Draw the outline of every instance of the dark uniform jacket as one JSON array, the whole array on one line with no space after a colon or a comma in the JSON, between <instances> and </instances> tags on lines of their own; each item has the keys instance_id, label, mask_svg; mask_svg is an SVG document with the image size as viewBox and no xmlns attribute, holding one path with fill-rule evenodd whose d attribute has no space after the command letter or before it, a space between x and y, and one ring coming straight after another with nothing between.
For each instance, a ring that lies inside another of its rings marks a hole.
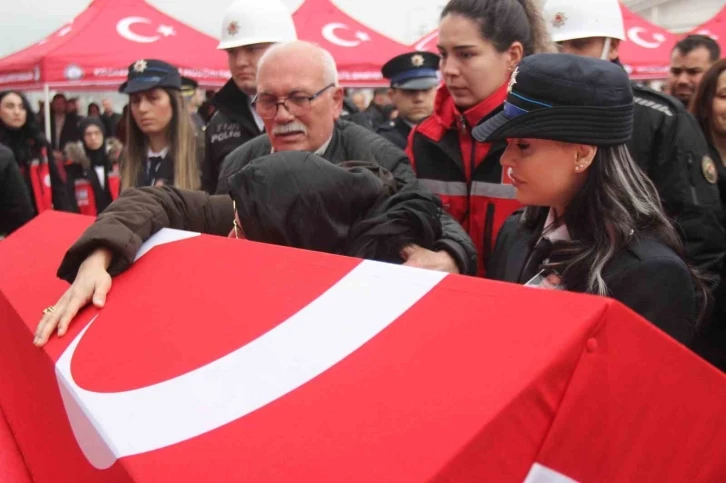
<instances>
[{"instance_id":1,"label":"dark uniform jacket","mask_svg":"<svg viewBox=\"0 0 726 483\"><path fill-rule=\"evenodd\" d=\"M657 188L665 211L672 219L685 245L687 259L704 274L719 280L726 246L718 188L713 178L709 181L706 173L709 153L706 141L696 121L677 99L633 84L635 106L634 133L628 147L632 157Z\"/></svg>"},{"instance_id":2,"label":"dark uniform jacket","mask_svg":"<svg viewBox=\"0 0 726 483\"><path fill-rule=\"evenodd\" d=\"M207 125L205 132L205 155L202 167L202 188L209 193L215 193L217 189L217 182L222 162L229 153L239 146L262 133L257 124L249 106L250 97L240 90L231 79L214 97L213 102L217 110Z\"/></svg>"},{"instance_id":3,"label":"dark uniform jacket","mask_svg":"<svg viewBox=\"0 0 726 483\"><path fill-rule=\"evenodd\" d=\"M12 151L0 143L0 237L8 235L31 219L34 215L33 203L30 195Z\"/></svg>"},{"instance_id":4,"label":"dark uniform jacket","mask_svg":"<svg viewBox=\"0 0 726 483\"><path fill-rule=\"evenodd\" d=\"M376 131L379 135L387 139L400 148L400 149L405 150L408 143L408 137L412 129L411 126L398 117L396 120L382 126Z\"/></svg>"},{"instance_id":5,"label":"dark uniform jacket","mask_svg":"<svg viewBox=\"0 0 726 483\"><path fill-rule=\"evenodd\" d=\"M604 267L602 274L611 297L626 305L682 343L689 344L693 337L697 312L697 297L690 271L678 255L659 242L646 236L636 236L628 246L617 253ZM529 281L520 279L522 271L543 229L529 230L521 221L522 213L518 212L511 216L500 230L493 254L487 267L487 278L523 284Z\"/></svg>"},{"instance_id":6,"label":"dark uniform jacket","mask_svg":"<svg viewBox=\"0 0 726 483\"><path fill-rule=\"evenodd\" d=\"M340 120L336 122L332 138L322 157L335 164L339 164L346 161L362 161L375 162L389 171L404 184L419 186L406 154L374 133L356 124ZM443 238L437 242L436 250L445 250L453 257L463 274L473 274L476 270L476 251L470 239L460 225L448 215L444 213L441 220L444 232ZM228 178L253 160L269 154L272 148L268 136L264 135L240 147L229 155L224 163L217 188L217 194L229 194Z\"/></svg>"}]
</instances>

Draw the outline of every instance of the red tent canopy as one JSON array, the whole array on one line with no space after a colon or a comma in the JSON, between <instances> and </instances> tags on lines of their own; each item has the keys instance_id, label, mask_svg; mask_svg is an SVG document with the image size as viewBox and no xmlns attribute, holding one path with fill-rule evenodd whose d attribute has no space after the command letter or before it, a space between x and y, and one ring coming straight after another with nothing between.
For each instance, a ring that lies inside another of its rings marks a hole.
<instances>
[{"instance_id":1,"label":"red tent canopy","mask_svg":"<svg viewBox=\"0 0 726 483\"><path fill-rule=\"evenodd\" d=\"M667 75L671 50L676 41L676 36L668 31L650 23L633 13L621 4L627 39L620 46L620 59L631 77L635 79L645 79L662 78ZM438 40L438 30L435 30L413 44L414 49L429 51L437 53L436 44Z\"/></svg>"},{"instance_id":2,"label":"red tent canopy","mask_svg":"<svg viewBox=\"0 0 726 483\"><path fill-rule=\"evenodd\" d=\"M50 87L67 89L114 88L124 82L129 64L141 58L158 58L178 66L184 76L191 77L208 86L221 85L230 77L225 54L215 49L218 41L162 13L142 0L93 0L89 7L71 22L37 43L0 60L0 88L37 89L46 84Z\"/></svg>"},{"instance_id":3,"label":"red tent canopy","mask_svg":"<svg viewBox=\"0 0 726 483\"><path fill-rule=\"evenodd\" d=\"M724 8L717 13L712 19L694 29L694 30L688 34L695 34L708 35L718 42L723 47L726 40L726 5Z\"/></svg>"},{"instance_id":4,"label":"red tent canopy","mask_svg":"<svg viewBox=\"0 0 726 483\"><path fill-rule=\"evenodd\" d=\"M292 16L297 30L298 38L315 43L328 50L336 60L341 84L348 87L363 86L381 86L389 84L382 78L381 69L382 65L394 56L410 51L410 48L368 28L340 10L329 0L306 0Z\"/></svg>"}]
</instances>

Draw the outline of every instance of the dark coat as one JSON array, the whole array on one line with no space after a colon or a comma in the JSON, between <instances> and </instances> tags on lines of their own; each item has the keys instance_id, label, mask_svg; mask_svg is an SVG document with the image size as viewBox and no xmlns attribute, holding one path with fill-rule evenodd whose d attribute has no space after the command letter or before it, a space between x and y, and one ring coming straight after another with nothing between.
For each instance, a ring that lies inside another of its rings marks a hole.
<instances>
[{"instance_id":1,"label":"dark coat","mask_svg":"<svg viewBox=\"0 0 726 483\"><path fill-rule=\"evenodd\" d=\"M104 130L107 137L114 137L117 130L117 126L121 120L121 114L114 112L110 114L102 113L101 115L101 119L104 125Z\"/></svg>"},{"instance_id":2,"label":"dark coat","mask_svg":"<svg viewBox=\"0 0 726 483\"><path fill-rule=\"evenodd\" d=\"M254 161L231 178L233 194L245 239L319 251L400 263L400 249L411 242L430 249L442 231L439 218L440 204L434 195L400 186L391 173L373 163L355 163L344 166L336 166L311 153L285 152L267 156ZM132 262L142 242L164 227L224 235L230 232L234 216L232 200L226 195L208 195L202 192L181 190L166 186L159 188L129 189L103 213L65 255L58 276L72 282L81 263L96 247L105 246L115 253L108 272L115 275L126 269Z\"/></svg>"},{"instance_id":3,"label":"dark coat","mask_svg":"<svg viewBox=\"0 0 726 483\"><path fill-rule=\"evenodd\" d=\"M704 274L717 281L720 277L726 249L726 238L723 225L723 213L717 186L707 181L703 171L703 159L709 154L708 145L694 117L686 111L681 102L670 96L633 84L635 106L634 115L634 134L627 146L634 160L655 185L661 198L664 210L672 218L684 244L688 261Z\"/></svg>"},{"instance_id":4,"label":"dark coat","mask_svg":"<svg viewBox=\"0 0 726 483\"><path fill-rule=\"evenodd\" d=\"M400 148L400 149L405 150L408 143L408 138L412 128L406 122L399 118L394 121L378 128L377 134L387 139Z\"/></svg>"},{"instance_id":5,"label":"dark coat","mask_svg":"<svg viewBox=\"0 0 726 483\"><path fill-rule=\"evenodd\" d=\"M33 203L30 195L12 151L0 143L0 236L8 235L34 217Z\"/></svg>"},{"instance_id":6,"label":"dark coat","mask_svg":"<svg viewBox=\"0 0 726 483\"><path fill-rule=\"evenodd\" d=\"M371 120L374 129L378 129L380 126L384 125L388 122L388 118L386 114L382 108L373 103L371 103L365 112Z\"/></svg>"},{"instance_id":7,"label":"dark coat","mask_svg":"<svg viewBox=\"0 0 726 483\"><path fill-rule=\"evenodd\" d=\"M262 133L256 122L249 105L250 100L249 96L240 90L231 79L214 97L213 101L216 111L207 125L205 132L205 142L204 161L202 165L202 188L209 193L217 192L217 182L222 164L226 156L238 147Z\"/></svg>"},{"instance_id":8,"label":"dark coat","mask_svg":"<svg viewBox=\"0 0 726 483\"><path fill-rule=\"evenodd\" d=\"M403 185L410 185L416 189L421 189L405 153L401 150L374 133L356 124L340 120L336 122L332 140L321 157L335 164L339 164L346 161L361 161L374 162L391 172ZM477 269L476 251L471 240L462 227L447 213L442 213L441 219L444 231L443 238L437 242L436 250L445 250L453 257L462 274L475 274ZM238 148L228 156L221 171L216 193L223 194L229 193L228 178L253 160L269 154L272 148L268 136L263 135Z\"/></svg>"},{"instance_id":9,"label":"dark coat","mask_svg":"<svg viewBox=\"0 0 726 483\"><path fill-rule=\"evenodd\" d=\"M612 298L621 302L687 346L692 341L697 315L697 299L695 286L691 274L683 260L673 251L654 239L646 236L636 236L628 246L616 253L603 269L602 275ZM517 212L506 221L499 233L493 254L487 267L487 278L523 284L529 280L520 280L521 272L536 242L540 237L542 229L530 230L521 222L522 212Z\"/></svg>"},{"instance_id":10,"label":"dark coat","mask_svg":"<svg viewBox=\"0 0 726 483\"><path fill-rule=\"evenodd\" d=\"M81 119L77 114L70 113L65 115L65 120L60 134L55 132L56 130L53 114L51 117L51 126L50 124L51 133L50 138L53 149L62 151L67 143L81 141L82 136L81 135L79 126ZM55 143L60 135L59 144Z\"/></svg>"}]
</instances>

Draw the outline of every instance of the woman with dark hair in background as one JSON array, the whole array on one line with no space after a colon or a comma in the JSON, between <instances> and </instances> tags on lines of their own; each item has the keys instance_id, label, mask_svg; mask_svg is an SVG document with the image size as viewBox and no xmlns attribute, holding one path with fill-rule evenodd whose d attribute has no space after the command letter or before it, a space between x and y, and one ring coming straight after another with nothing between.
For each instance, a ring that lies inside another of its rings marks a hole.
<instances>
[{"instance_id":1,"label":"woman with dark hair in background","mask_svg":"<svg viewBox=\"0 0 726 483\"><path fill-rule=\"evenodd\" d=\"M168 185L186 189L199 189L201 181L199 166L199 147L192 122L185 109L181 95L181 78L177 68L163 61L150 59L137 61L129 67L128 79L120 88L120 92L130 95L129 112L126 122L125 150L121 167L121 190L132 187Z\"/></svg>"},{"instance_id":2,"label":"woman with dark hair in background","mask_svg":"<svg viewBox=\"0 0 726 483\"><path fill-rule=\"evenodd\" d=\"M88 105L87 112L87 116L92 117L99 117L99 119L101 115L101 111L99 105L93 102Z\"/></svg>"},{"instance_id":3,"label":"woman with dark hair in background","mask_svg":"<svg viewBox=\"0 0 726 483\"><path fill-rule=\"evenodd\" d=\"M513 190L498 163L504 144L475 143L470 129L498 111L507 94L507 85L516 67L523 57L534 53L552 50L536 0L450 0L442 12L439 27L438 49L441 56L441 71L445 85L438 89L433 115L416 126L411 136L407 151L420 181L441 198L445 207L465 228L477 247L480 275L489 256L500 225L520 204L513 199Z\"/></svg>"},{"instance_id":4,"label":"woman with dark hair in background","mask_svg":"<svg viewBox=\"0 0 726 483\"><path fill-rule=\"evenodd\" d=\"M551 288L609 296L623 303L683 344L690 344L705 310L709 293L702 281L683 261L683 246L674 228L664 213L655 187L630 157L626 144L632 136L634 105L633 95L628 76L620 66L607 61L566 54L541 54L524 59L510 85L510 91L502 112L474 129L474 137L482 141L506 141L508 145L500 161L513 181L517 198L527 209L510 217L501 229L487 271L487 277L539 288Z\"/></svg>"},{"instance_id":5,"label":"woman with dark hair in background","mask_svg":"<svg viewBox=\"0 0 726 483\"><path fill-rule=\"evenodd\" d=\"M69 191L64 179L65 174L62 166L58 166L53 160L51 147L37 123L28 100L19 92L15 91L0 92L0 142L11 149L22 174L33 202L34 213L37 214L47 209L53 209L65 211L75 211L71 200Z\"/></svg>"},{"instance_id":6,"label":"woman with dark hair in background","mask_svg":"<svg viewBox=\"0 0 726 483\"><path fill-rule=\"evenodd\" d=\"M690 110L697 120L708 142L711 156L715 162L718 172L718 185L722 201L726 210L726 60L721 59L717 62L705 73L691 102ZM720 285L714 292L714 308L711 319L711 323L705 327L704 333L698 338L696 350L707 359L722 370L726 371L726 263L722 272Z\"/></svg>"}]
</instances>

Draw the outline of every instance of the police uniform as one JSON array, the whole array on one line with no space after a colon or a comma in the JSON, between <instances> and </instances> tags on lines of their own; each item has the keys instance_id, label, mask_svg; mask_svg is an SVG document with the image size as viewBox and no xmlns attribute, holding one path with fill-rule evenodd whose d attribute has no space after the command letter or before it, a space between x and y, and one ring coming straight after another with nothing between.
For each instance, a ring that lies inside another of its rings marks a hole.
<instances>
[{"instance_id":1,"label":"police uniform","mask_svg":"<svg viewBox=\"0 0 726 483\"><path fill-rule=\"evenodd\" d=\"M436 87L439 83L438 73L440 57L435 54L427 52L413 52L397 56L387 62L382 69L383 77L391 81L391 88L409 90L428 90ZM409 135L414 125L400 116L396 120L387 122L377 129L377 133L402 149L406 149Z\"/></svg>"},{"instance_id":2,"label":"police uniform","mask_svg":"<svg viewBox=\"0 0 726 483\"><path fill-rule=\"evenodd\" d=\"M514 73L509 92L501 113L489 118L473 130L473 137L482 142L492 142L515 138L533 138L597 146L603 148L623 146L633 135L634 101L629 79L624 70L611 62L565 54L538 54L524 58ZM695 282L685 262L654 233L642 224L634 227L630 239L617 248L602 268L601 275L609 295L627 306L684 344L691 343L698 310ZM574 230L563 224L556 225L553 208L542 207L537 210L533 207L524 213L518 212L511 216L501 229L487 268L487 276L492 279L524 284L542 289L556 288L587 293L591 267L573 259L569 250L573 241L570 234L581 233L579 243L587 243L588 220ZM584 169L573 160L573 173ZM600 158L595 162L614 162L607 158Z\"/></svg>"},{"instance_id":3,"label":"police uniform","mask_svg":"<svg viewBox=\"0 0 726 483\"><path fill-rule=\"evenodd\" d=\"M633 84L635 111L634 133L627 147L634 160L653 182L658 190L665 211L672 219L684 243L687 259L703 273L713 280L712 285L716 285L720 277L726 246L726 240L722 223L723 214L718 187L718 169L709 151L707 143L695 119L677 99L645 87Z\"/></svg>"},{"instance_id":4,"label":"police uniform","mask_svg":"<svg viewBox=\"0 0 726 483\"><path fill-rule=\"evenodd\" d=\"M151 59L144 59L134 62L129 68L127 81L120 86L119 92L130 95L136 93L150 90L156 88L167 88L181 91L182 83L181 77L177 68L163 61ZM169 185L174 185L174 161L167 147L157 154L150 149L139 173L136 183L136 187Z\"/></svg>"}]
</instances>

